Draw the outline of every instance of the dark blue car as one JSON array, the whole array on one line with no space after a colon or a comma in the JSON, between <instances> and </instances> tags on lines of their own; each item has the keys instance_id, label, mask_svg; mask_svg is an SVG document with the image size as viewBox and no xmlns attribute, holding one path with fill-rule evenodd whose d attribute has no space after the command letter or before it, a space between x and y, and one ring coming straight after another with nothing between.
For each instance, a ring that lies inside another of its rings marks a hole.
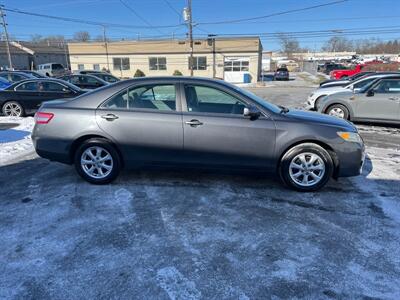
<instances>
[{"instance_id":1,"label":"dark blue car","mask_svg":"<svg viewBox=\"0 0 400 300\"><path fill-rule=\"evenodd\" d=\"M5 79L0 77L0 90L2 90L10 86L12 83Z\"/></svg>"}]
</instances>

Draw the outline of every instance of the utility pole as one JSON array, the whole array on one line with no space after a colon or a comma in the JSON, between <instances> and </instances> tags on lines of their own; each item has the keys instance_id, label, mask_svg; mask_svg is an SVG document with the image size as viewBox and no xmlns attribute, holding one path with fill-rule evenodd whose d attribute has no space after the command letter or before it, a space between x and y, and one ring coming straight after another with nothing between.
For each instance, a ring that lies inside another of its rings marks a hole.
<instances>
[{"instance_id":1,"label":"utility pole","mask_svg":"<svg viewBox=\"0 0 400 300\"><path fill-rule=\"evenodd\" d=\"M5 15L3 11L3 5L0 5L0 12L2 20L2 23L4 30L6 41L6 45L8 58L9 68L11 71L13 68L12 63L10 50L9 39L7 28L7 24L5 20Z\"/></svg>"},{"instance_id":2,"label":"utility pole","mask_svg":"<svg viewBox=\"0 0 400 300\"><path fill-rule=\"evenodd\" d=\"M210 46L211 42L212 44L213 63L213 78L217 77L216 76L216 49L215 45L216 39L215 40L216 35L213 34L209 34L208 37L208 45Z\"/></svg>"},{"instance_id":3,"label":"utility pole","mask_svg":"<svg viewBox=\"0 0 400 300\"><path fill-rule=\"evenodd\" d=\"M108 48L108 44L106 34L106 28L103 24L103 39L105 47L106 55L107 64L107 68L108 72L110 72L109 57Z\"/></svg>"},{"instance_id":4,"label":"utility pole","mask_svg":"<svg viewBox=\"0 0 400 300\"><path fill-rule=\"evenodd\" d=\"M192 1L190 0L188 0L187 5L187 6L184 10L184 20L187 22L188 26L188 31L190 51L189 64L190 72L190 76L193 76L193 29L192 10Z\"/></svg>"}]
</instances>

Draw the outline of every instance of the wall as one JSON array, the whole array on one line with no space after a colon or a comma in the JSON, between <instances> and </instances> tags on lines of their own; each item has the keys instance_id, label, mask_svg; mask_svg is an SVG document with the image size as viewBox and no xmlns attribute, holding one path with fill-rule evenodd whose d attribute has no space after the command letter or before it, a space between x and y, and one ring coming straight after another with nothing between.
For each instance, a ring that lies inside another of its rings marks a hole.
<instances>
[{"instance_id":1,"label":"wall","mask_svg":"<svg viewBox=\"0 0 400 300\"><path fill-rule=\"evenodd\" d=\"M188 76L191 74L188 66L188 53L183 53L181 54L151 54L109 55L109 64L111 73L115 76L125 78L132 77L138 68L141 70L148 76L165 76L172 75L175 70L179 70L183 75ZM256 82L259 76L261 65L261 56L253 52L241 53L240 52L227 54L221 53L216 53L216 77L220 78L224 78L224 57L249 57L249 72L252 78L252 82ZM70 55L71 68L72 72L78 70L78 64L83 64L86 70L93 70L93 64L100 64L100 69L107 68L107 59L106 55L96 54ZM202 53L196 54L195 52L194 56L207 56L207 70L194 70L194 75L204 77L212 77L213 73L213 57L212 53ZM158 56L167 58L167 70L149 70L149 57L156 57ZM128 57L130 61L130 70L113 70L113 57Z\"/></svg>"}]
</instances>

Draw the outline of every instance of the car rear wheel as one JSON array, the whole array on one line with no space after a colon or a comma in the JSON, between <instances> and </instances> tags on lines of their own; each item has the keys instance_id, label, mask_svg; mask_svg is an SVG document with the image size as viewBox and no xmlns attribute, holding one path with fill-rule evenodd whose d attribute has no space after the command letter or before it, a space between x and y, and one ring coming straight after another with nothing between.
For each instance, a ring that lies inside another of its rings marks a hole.
<instances>
[{"instance_id":1,"label":"car rear wheel","mask_svg":"<svg viewBox=\"0 0 400 300\"><path fill-rule=\"evenodd\" d=\"M339 104L335 104L331 106L326 110L326 114L347 120L349 119L349 112L347 108L343 105Z\"/></svg>"},{"instance_id":2,"label":"car rear wheel","mask_svg":"<svg viewBox=\"0 0 400 300\"><path fill-rule=\"evenodd\" d=\"M333 173L334 165L331 156L325 149L318 145L313 143L305 143L296 146L287 151L282 158L280 165L280 176L284 183L294 190L307 192L316 191L322 188L329 180Z\"/></svg>"},{"instance_id":3,"label":"car rear wheel","mask_svg":"<svg viewBox=\"0 0 400 300\"><path fill-rule=\"evenodd\" d=\"M84 142L78 149L75 154L74 161L75 167L79 175L88 182L95 184L105 184L114 180L119 174L121 167L121 163L119 155L112 144L104 139L91 139Z\"/></svg>"},{"instance_id":4,"label":"car rear wheel","mask_svg":"<svg viewBox=\"0 0 400 300\"><path fill-rule=\"evenodd\" d=\"M9 116L22 117L24 116L24 110L21 104L15 101L10 101L3 104L2 111L5 116Z\"/></svg>"}]
</instances>

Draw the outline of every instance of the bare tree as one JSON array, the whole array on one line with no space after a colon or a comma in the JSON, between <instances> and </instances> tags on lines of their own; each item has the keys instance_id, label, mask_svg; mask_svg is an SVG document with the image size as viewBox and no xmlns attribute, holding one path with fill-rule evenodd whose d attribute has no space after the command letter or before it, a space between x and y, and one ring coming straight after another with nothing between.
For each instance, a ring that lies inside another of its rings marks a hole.
<instances>
[{"instance_id":1,"label":"bare tree","mask_svg":"<svg viewBox=\"0 0 400 300\"><path fill-rule=\"evenodd\" d=\"M73 38L75 41L82 42L86 42L90 40L90 36L89 32L85 31L80 31L75 33Z\"/></svg>"},{"instance_id":2,"label":"bare tree","mask_svg":"<svg viewBox=\"0 0 400 300\"><path fill-rule=\"evenodd\" d=\"M292 57L293 53L298 52L302 51L301 50L299 43L296 39L286 34L282 33L281 32L278 36L281 47L281 51L286 54L287 57L290 58Z\"/></svg>"},{"instance_id":3,"label":"bare tree","mask_svg":"<svg viewBox=\"0 0 400 300\"><path fill-rule=\"evenodd\" d=\"M332 37L326 42L322 48L323 51L332 52L337 52L352 51L353 47L352 42L347 39L348 38L337 36L333 36L335 37Z\"/></svg>"}]
</instances>

